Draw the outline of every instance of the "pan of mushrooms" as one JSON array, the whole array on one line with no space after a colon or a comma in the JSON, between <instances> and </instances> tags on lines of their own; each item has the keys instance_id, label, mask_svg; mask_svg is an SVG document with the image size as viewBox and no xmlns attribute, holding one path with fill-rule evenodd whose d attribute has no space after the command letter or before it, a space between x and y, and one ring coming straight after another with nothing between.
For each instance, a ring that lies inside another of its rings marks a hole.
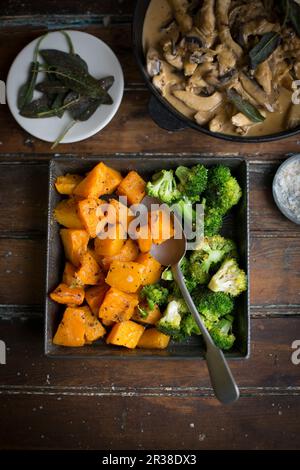
<instances>
[{"instance_id":1,"label":"pan of mushrooms","mask_svg":"<svg viewBox=\"0 0 300 470\"><path fill-rule=\"evenodd\" d=\"M171 130L187 127L191 127L207 134L231 141L252 142L270 141L293 135L300 131L300 0L137 0L133 29L133 40L137 60L145 80L152 92L150 111L154 120L162 126Z\"/></svg>"}]
</instances>

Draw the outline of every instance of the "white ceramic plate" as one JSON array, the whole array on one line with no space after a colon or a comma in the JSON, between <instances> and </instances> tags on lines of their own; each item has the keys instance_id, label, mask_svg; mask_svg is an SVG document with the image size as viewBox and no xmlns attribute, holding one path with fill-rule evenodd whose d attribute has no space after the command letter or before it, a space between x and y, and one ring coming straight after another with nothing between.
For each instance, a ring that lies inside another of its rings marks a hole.
<instances>
[{"instance_id":1,"label":"white ceramic plate","mask_svg":"<svg viewBox=\"0 0 300 470\"><path fill-rule=\"evenodd\" d=\"M101 130L109 123L117 111L121 103L124 89L124 81L122 69L117 58L111 49L101 40L87 33L76 31L67 31L71 38L76 52L87 62L90 74L99 79L110 75L114 76L115 81L109 92L114 101L112 105L101 105L89 120L77 123L68 133L61 143L70 143L80 141L89 138ZM10 69L7 80L7 103L14 117L19 124L23 128L32 135L47 142L54 142L65 127L70 123L71 119L70 115L66 112L62 118L55 117L39 119L33 119L22 117L19 113L17 106L17 98L19 89L26 80L28 76L28 70L33 57L34 50L39 37L25 47L19 54L14 61ZM40 49L48 49L50 48L68 52L68 46L65 37L59 32L51 32L45 37L40 46ZM39 73L38 82L45 79L45 74ZM34 98L38 98L41 94L35 90Z\"/></svg>"}]
</instances>

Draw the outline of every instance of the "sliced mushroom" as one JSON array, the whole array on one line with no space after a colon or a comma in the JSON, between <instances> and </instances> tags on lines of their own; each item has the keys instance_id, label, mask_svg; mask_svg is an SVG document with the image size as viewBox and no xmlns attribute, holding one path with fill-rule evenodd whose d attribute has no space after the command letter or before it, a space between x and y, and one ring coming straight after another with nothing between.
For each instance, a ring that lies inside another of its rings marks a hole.
<instances>
[{"instance_id":1,"label":"sliced mushroom","mask_svg":"<svg viewBox=\"0 0 300 470\"><path fill-rule=\"evenodd\" d=\"M189 3L188 0L168 0L169 3L173 11L176 20L182 33L186 33L190 31L192 29L193 23L192 17L188 14Z\"/></svg>"},{"instance_id":2,"label":"sliced mushroom","mask_svg":"<svg viewBox=\"0 0 300 470\"><path fill-rule=\"evenodd\" d=\"M185 51L180 47L176 47L171 41L167 41L163 46L163 53L164 57L168 63L174 67L179 70L183 70L183 61L185 53Z\"/></svg>"},{"instance_id":3,"label":"sliced mushroom","mask_svg":"<svg viewBox=\"0 0 300 470\"><path fill-rule=\"evenodd\" d=\"M215 0L204 0L202 6L198 12L195 18L195 23L199 30L202 40L204 47L211 48L216 38L216 21L214 9L215 7Z\"/></svg>"},{"instance_id":4,"label":"sliced mushroom","mask_svg":"<svg viewBox=\"0 0 300 470\"><path fill-rule=\"evenodd\" d=\"M299 126L300 124L300 104L291 104L288 114L287 121L287 125L288 129L294 129L294 128Z\"/></svg>"},{"instance_id":5,"label":"sliced mushroom","mask_svg":"<svg viewBox=\"0 0 300 470\"><path fill-rule=\"evenodd\" d=\"M176 85L179 86L182 84L183 80L179 74L175 73L174 68L167 63L161 60L161 66L159 74L153 77L153 85L158 89L159 89L162 95L165 96L168 94L170 88Z\"/></svg>"},{"instance_id":6,"label":"sliced mushroom","mask_svg":"<svg viewBox=\"0 0 300 470\"><path fill-rule=\"evenodd\" d=\"M203 93L212 94L214 90L205 80L205 76L214 69L216 69L216 65L212 63L207 62L200 65L198 65L196 69L192 75L189 79L185 90L198 94Z\"/></svg>"},{"instance_id":7,"label":"sliced mushroom","mask_svg":"<svg viewBox=\"0 0 300 470\"><path fill-rule=\"evenodd\" d=\"M162 33L163 31L163 36L161 40L162 45L170 41L171 43L176 44L179 38L180 34L179 28L177 23L174 19L173 21L167 25L161 28Z\"/></svg>"},{"instance_id":8,"label":"sliced mushroom","mask_svg":"<svg viewBox=\"0 0 300 470\"><path fill-rule=\"evenodd\" d=\"M216 14L218 31L219 31L220 42L228 47L228 49L232 51L239 60L243 54L243 50L232 38L229 26L229 11L231 0L216 0Z\"/></svg>"},{"instance_id":9,"label":"sliced mushroom","mask_svg":"<svg viewBox=\"0 0 300 470\"><path fill-rule=\"evenodd\" d=\"M153 77L159 74L161 69L161 61L159 57L159 53L154 48L150 48L148 51L146 58L147 66L147 70L150 77Z\"/></svg>"},{"instance_id":10,"label":"sliced mushroom","mask_svg":"<svg viewBox=\"0 0 300 470\"><path fill-rule=\"evenodd\" d=\"M210 111L216 108L222 103L223 99L223 95L217 91L212 95L208 97L199 96L187 91L183 90L175 90L173 92L174 96L182 101L189 107L197 111Z\"/></svg>"},{"instance_id":11,"label":"sliced mushroom","mask_svg":"<svg viewBox=\"0 0 300 470\"><path fill-rule=\"evenodd\" d=\"M271 69L268 60L266 60L257 66L256 70L254 75L257 81L269 96L272 92L272 83L273 77Z\"/></svg>"},{"instance_id":12,"label":"sliced mushroom","mask_svg":"<svg viewBox=\"0 0 300 470\"><path fill-rule=\"evenodd\" d=\"M240 76L241 83L246 92L255 99L257 103L264 107L270 112L274 112L275 110L275 103L270 103L270 98L266 93L254 79L252 79L242 72Z\"/></svg>"}]
</instances>

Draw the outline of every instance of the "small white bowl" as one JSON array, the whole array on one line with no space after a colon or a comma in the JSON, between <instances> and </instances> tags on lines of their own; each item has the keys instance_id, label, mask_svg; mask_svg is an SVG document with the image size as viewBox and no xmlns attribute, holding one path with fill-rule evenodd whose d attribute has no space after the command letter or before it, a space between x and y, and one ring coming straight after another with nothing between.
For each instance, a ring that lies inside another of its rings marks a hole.
<instances>
[{"instance_id":1,"label":"small white bowl","mask_svg":"<svg viewBox=\"0 0 300 470\"><path fill-rule=\"evenodd\" d=\"M112 50L101 40L87 33L76 31L67 31L72 40L75 51L87 62L90 74L98 79L111 75L116 79L109 92L113 99L113 105L103 105L86 121L77 123L72 127L61 143L68 143L77 142L88 138L97 133L109 123L116 113L121 103L124 89L124 80L121 65ZM28 76L28 71L33 58L34 50L39 37L29 44L18 54L11 67L8 75L6 88L7 92L7 102L11 112L20 126L33 136L48 142L54 142L66 126L73 120L67 111L62 118L55 117L39 119L25 118L20 115L17 105L17 98L20 87L26 80ZM59 32L51 32L45 37L40 46L40 50L45 49L57 49L68 53L68 46L65 37ZM38 82L45 80L45 74L39 73ZM33 98L38 98L41 94L36 90Z\"/></svg>"},{"instance_id":2,"label":"small white bowl","mask_svg":"<svg viewBox=\"0 0 300 470\"><path fill-rule=\"evenodd\" d=\"M281 203L280 198L278 192L277 185L278 179L280 175L285 168L291 164L296 161L300 161L300 154L296 154L283 162L278 169L273 180L272 190L273 194L273 197L278 208L285 217L296 224L300 225L300 219L295 216L288 208Z\"/></svg>"}]
</instances>

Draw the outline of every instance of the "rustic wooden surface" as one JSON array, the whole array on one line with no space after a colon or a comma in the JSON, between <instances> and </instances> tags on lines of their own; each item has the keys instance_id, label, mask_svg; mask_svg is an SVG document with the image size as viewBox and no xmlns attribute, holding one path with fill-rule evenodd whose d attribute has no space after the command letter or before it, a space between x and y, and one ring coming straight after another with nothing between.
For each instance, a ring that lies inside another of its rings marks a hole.
<instances>
[{"instance_id":1,"label":"rustic wooden surface","mask_svg":"<svg viewBox=\"0 0 300 470\"><path fill-rule=\"evenodd\" d=\"M225 143L190 130L177 133L167 133L156 126L148 116L147 107L149 96L134 62L130 37L133 1L30 1L10 0L1 7L0 26L0 79L5 80L8 69L14 57L27 42L49 28L68 27L91 32L108 43L118 55L124 69L126 84L124 100L115 119L103 132L85 142L60 146L55 152L76 156L124 153L171 154L242 155L250 161L251 247L251 295L252 341L251 359L246 362L232 362L232 369L241 388L241 400L233 406L222 407L213 399L204 361L177 362L176 369L171 361L140 361L132 363L89 360L50 360L43 356L43 298L45 250L47 181L47 162L52 156L49 145L27 135L14 121L5 105L0 105L0 337L7 345L7 366L0 365L1 422L0 431L0 448L70 449L275 449L300 449L300 367L291 363L292 342L300 337L300 228L283 218L274 205L271 192L272 178L279 164L289 154L300 150L300 135L280 142L258 145Z\"/></svg>"}]
</instances>

